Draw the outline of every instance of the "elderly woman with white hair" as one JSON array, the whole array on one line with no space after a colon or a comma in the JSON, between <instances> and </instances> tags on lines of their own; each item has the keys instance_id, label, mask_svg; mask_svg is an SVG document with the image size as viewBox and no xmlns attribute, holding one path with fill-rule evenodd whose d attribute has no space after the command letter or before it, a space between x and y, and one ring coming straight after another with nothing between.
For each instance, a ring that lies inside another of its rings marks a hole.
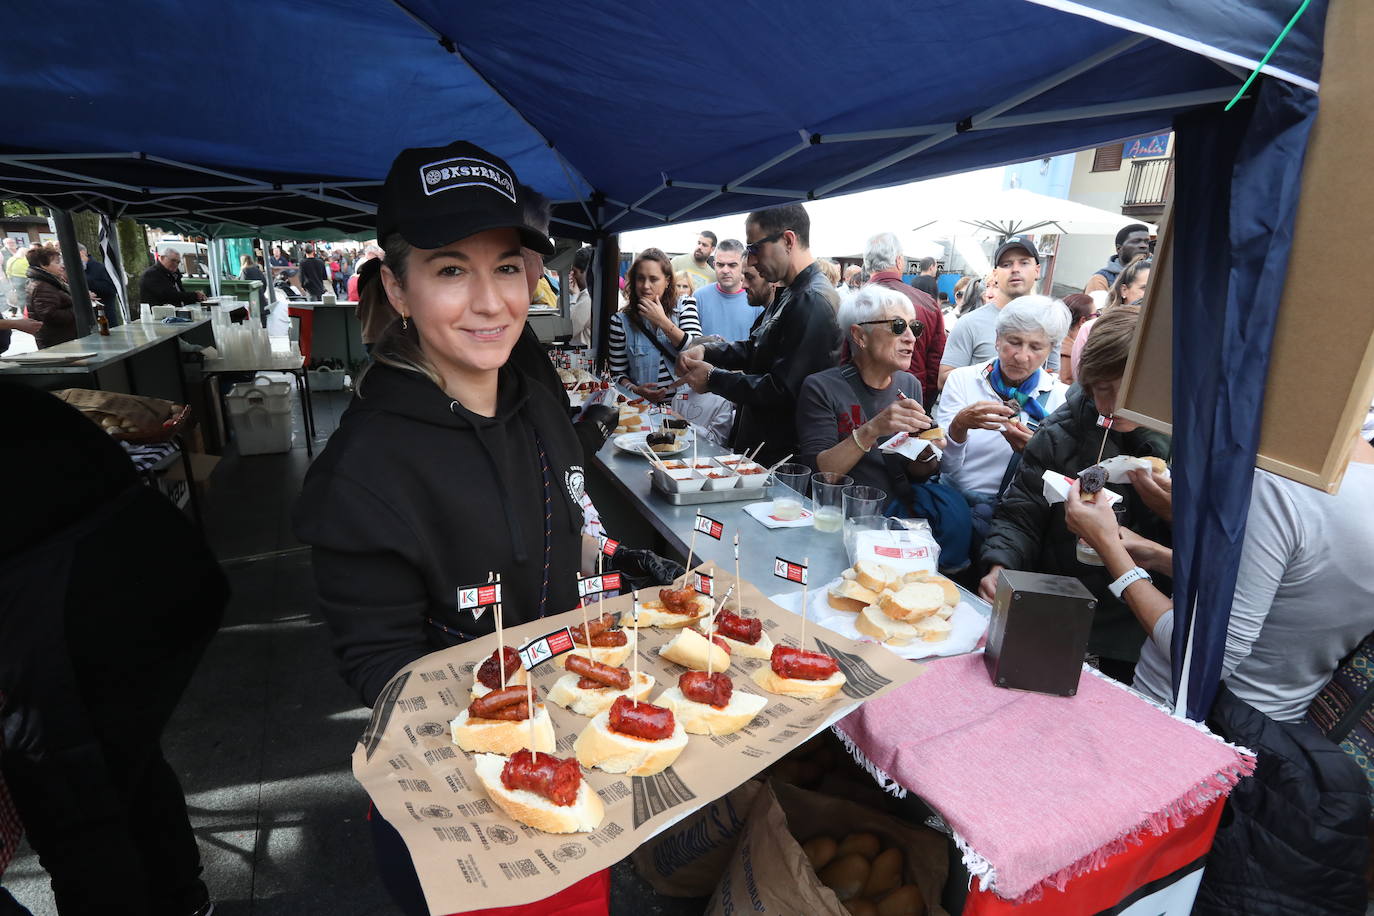
<instances>
[{"instance_id":1,"label":"elderly woman with white hair","mask_svg":"<svg viewBox=\"0 0 1374 916\"><path fill-rule=\"evenodd\" d=\"M856 484L878 488L888 496L884 514L928 518L942 549L940 567L953 570L968 564L969 511L957 494L925 481L939 469L934 454L928 451L923 460L912 461L899 455L883 453L877 447L897 433L919 433L936 425L921 406L922 384L908 369L922 326L909 299L900 292L877 286L865 286L841 307L838 322L845 335L851 362L808 376L800 392L796 419L799 445L798 460L818 470L850 475Z\"/></svg>"},{"instance_id":2,"label":"elderly woman with white hair","mask_svg":"<svg viewBox=\"0 0 1374 916\"><path fill-rule=\"evenodd\" d=\"M1035 295L1017 298L1003 308L996 322L994 360L959 368L949 374L936 411L936 421L946 430L947 444L941 463L942 481L960 490L971 507L985 506L987 516L1015 470L1016 458L1044 419L1064 402L1068 386L1042 368L1050 355L1058 349L1072 318L1063 303L1050 297Z\"/></svg>"}]
</instances>

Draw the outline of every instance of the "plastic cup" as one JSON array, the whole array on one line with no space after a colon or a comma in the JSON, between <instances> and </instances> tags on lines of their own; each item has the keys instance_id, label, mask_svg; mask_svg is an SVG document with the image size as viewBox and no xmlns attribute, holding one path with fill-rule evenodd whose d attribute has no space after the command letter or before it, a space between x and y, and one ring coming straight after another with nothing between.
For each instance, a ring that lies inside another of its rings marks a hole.
<instances>
[{"instance_id":1,"label":"plastic cup","mask_svg":"<svg viewBox=\"0 0 1374 916\"><path fill-rule=\"evenodd\" d=\"M840 531L843 523L843 490L853 484L853 480L850 476L829 472L818 472L811 477L811 496L815 518L814 526L817 531L831 533Z\"/></svg>"},{"instance_id":2,"label":"plastic cup","mask_svg":"<svg viewBox=\"0 0 1374 916\"><path fill-rule=\"evenodd\" d=\"M843 518L848 519L869 516L880 515L887 497L886 493L878 488L860 485L852 485L844 488L842 495Z\"/></svg>"},{"instance_id":3,"label":"plastic cup","mask_svg":"<svg viewBox=\"0 0 1374 916\"><path fill-rule=\"evenodd\" d=\"M799 519L802 515L803 501L812 471L807 465L793 464L781 464L774 470L773 477L779 486L775 488L772 509L772 515L780 520L790 521Z\"/></svg>"}]
</instances>

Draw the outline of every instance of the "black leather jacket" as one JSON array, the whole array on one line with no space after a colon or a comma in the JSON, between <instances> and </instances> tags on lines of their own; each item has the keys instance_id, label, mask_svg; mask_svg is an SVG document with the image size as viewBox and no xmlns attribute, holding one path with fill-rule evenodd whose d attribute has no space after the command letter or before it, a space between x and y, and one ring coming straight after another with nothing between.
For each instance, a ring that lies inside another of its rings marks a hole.
<instances>
[{"instance_id":1,"label":"black leather jacket","mask_svg":"<svg viewBox=\"0 0 1374 916\"><path fill-rule=\"evenodd\" d=\"M792 283L780 292L755 323L748 339L706 349L706 360L718 368L709 377L708 390L735 403L737 411L731 446L740 451L766 443L757 459L768 465L798 450L795 420L798 396L807 376L837 365L841 338L837 321L838 295L815 263L799 272Z\"/></svg>"}]
</instances>

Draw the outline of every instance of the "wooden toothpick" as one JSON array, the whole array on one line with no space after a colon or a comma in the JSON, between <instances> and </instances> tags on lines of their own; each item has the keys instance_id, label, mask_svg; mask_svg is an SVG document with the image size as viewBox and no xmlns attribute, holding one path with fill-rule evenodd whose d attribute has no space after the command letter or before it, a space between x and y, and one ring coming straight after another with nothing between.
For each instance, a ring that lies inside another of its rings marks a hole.
<instances>
[{"instance_id":1,"label":"wooden toothpick","mask_svg":"<svg viewBox=\"0 0 1374 916\"><path fill-rule=\"evenodd\" d=\"M804 557L803 562L803 597L802 608L801 639L800 648L805 650L805 643L807 615L807 601L809 574L809 557Z\"/></svg>"},{"instance_id":2,"label":"wooden toothpick","mask_svg":"<svg viewBox=\"0 0 1374 916\"><path fill-rule=\"evenodd\" d=\"M1102 456L1105 451L1105 445L1111 429L1111 425L1110 425L1112 418L1108 418L1108 425L1104 427L1104 431L1102 441L1097 459L1096 464L1100 464L1102 460Z\"/></svg>"},{"instance_id":3,"label":"wooden toothpick","mask_svg":"<svg viewBox=\"0 0 1374 916\"><path fill-rule=\"evenodd\" d=\"M535 706L533 696L533 680L532 671L527 671L527 692L528 714L530 747L532 754L532 759L537 762L537 733L535 723Z\"/></svg>"},{"instance_id":4,"label":"wooden toothpick","mask_svg":"<svg viewBox=\"0 0 1374 916\"><path fill-rule=\"evenodd\" d=\"M498 642L498 666L500 689L506 689L506 676L504 668L504 649L502 604L498 601L494 609L496 631ZM499 590L500 575L489 573L489 582L495 580Z\"/></svg>"},{"instance_id":5,"label":"wooden toothpick","mask_svg":"<svg viewBox=\"0 0 1374 916\"><path fill-rule=\"evenodd\" d=\"M736 614L742 617L741 603L742 588L740 576L739 537L737 533L733 537L734 558L736 575L736 581L735 585L736 589Z\"/></svg>"}]
</instances>

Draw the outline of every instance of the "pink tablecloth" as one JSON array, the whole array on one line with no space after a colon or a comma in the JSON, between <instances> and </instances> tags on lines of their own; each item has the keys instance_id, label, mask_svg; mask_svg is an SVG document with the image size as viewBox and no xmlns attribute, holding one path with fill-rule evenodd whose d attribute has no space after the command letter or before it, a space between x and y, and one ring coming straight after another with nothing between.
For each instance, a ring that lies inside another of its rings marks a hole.
<instances>
[{"instance_id":1,"label":"pink tablecloth","mask_svg":"<svg viewBox=\"0 0 1374 916\"><path fill-rule=\"evenodd\" d=\"M1045 887L1063 888L1073 876L1098 867L1143 832L1162 834L1225 793L1255 766L1253 757L1186 721L1176 719L1117 684L1085 670L1076 697L1062 698L997 688L991 684L980 653L930 662L921 678L864 705L837 725L858 757L881 779L887 777L921 797L943 816L963 848L971 870L1002 897L1013 900L1036 899Z\"/></svg>"}]
</instances>

